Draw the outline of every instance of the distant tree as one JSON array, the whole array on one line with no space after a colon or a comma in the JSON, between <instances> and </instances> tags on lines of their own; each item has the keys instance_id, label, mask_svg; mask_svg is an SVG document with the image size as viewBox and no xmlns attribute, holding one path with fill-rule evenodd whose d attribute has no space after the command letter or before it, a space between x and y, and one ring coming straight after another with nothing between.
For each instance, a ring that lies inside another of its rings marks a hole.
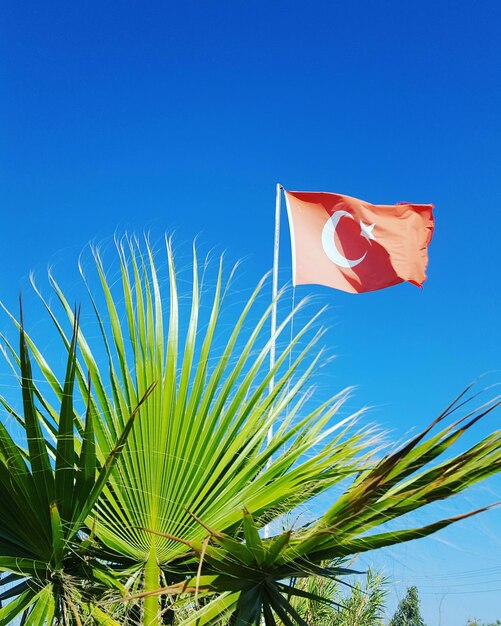
<instances>
[{"instance_id":1,"label":"distant tree","mask_svg":"<svg viewBox=\"0 0 501 626\"><path fill-rule=\"evenodd\" d=\"M372 572L370 569L367 573L365 585L363 585L358 581L356 581L349 596L340 599L341 609L333 615L329 626L383 626L384 602L387 591L384 587L387 581L383 575Z\"/></svg>"},{"instance_id":2,"label":"distant tree","mask_svg":"<svg viewBox=\"0 0 501 626\"><path fill-rule=\"evenodd\" d=\"M351 588L351 593L344 594L339 581L315 575L300 579L293 583L305 595L294 598L293 605L299 616L310 626L383 626L384 603L387 592L387 580L382 574L373 572L369 569L366 574L364 581L355 580ZM328 602L316 600L323 597Z\"/></svg>"},{"instance_id":3,"label":"distant tree","mask_svg":"<svg viewBox=\"0 0 501 626\"><path fill-rule=\"evenodd\" d=\"M408 588L405 596L401 602L400 602L394 615L390 622L389 626L426 626L420 613L418 592L416 587L413 586Z\"/></svg>"},{"instance_id":4,"label":"distant tree","mask_svg":"<svg viewBox=\"0 0 501 626\"><path fill-rule=\"evenodd\" d=\"M478 619L474 618L468 620L466 626L501 626L501 620L496 620L496 622L486 623L481 623Z\"/></svg>"}]
</instances>

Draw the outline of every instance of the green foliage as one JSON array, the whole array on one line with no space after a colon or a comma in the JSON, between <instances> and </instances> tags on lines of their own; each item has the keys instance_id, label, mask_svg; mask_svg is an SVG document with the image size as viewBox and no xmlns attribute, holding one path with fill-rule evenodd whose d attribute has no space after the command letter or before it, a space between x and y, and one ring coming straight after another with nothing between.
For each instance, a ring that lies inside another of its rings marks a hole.
<instances>
[{"instance_id":1,"label":"green foliage","mask_svg":"<svg viewBox=\"0 0 501 626\"><path fill-rule=\"evenodd\" d=\"M369 570L365 576L363 585L360 579L355 580L350 593L342 590L347 588L341 585L339 581L316 575L301 579L296 583L298 587L308 593L310 597L303 596L295 599L294 606L302 618L311 626L383 626L384 603L387 592L387 580L381 575ZM315 595L320 599L312 599Z\"/></svg>"},{"instance_id":2,"label":"green foliage","mask_svg":"<svg viewBox=\"0 0 501 626\"><path fill-rule=\"evenodd\" d=\"M375 574L371 571L368 571L365 586L364 588L359 581L356 581L352 592L349 597L344 597L341 603L342 607L333 621L332 626L383 626L384 605L385 597L387 592L384 586L387 582L381 574Z\"/></svg>"},{"instance_id":3,"label":"green foliage","mask_svg":"<svg viewBox=\"0 0 501 626\"><path fill-rule=\"evenodd\" d=\"M190 311L184 320L172 248L166 241L167 273L160 275L150 246L141 247L134 239L117 243L120 283L110 279L99 252L94 253L100 296L86 283L101 335L97 340L94 327L82 328L61 286L50 276L59 309L38 293L60 339L68 363L65 377L61 381L21 323L20 354L7 341L6 354L19 377L25 412L20 416L6 399L2 405L26 430L28 449L24 451L1 423L0 496L8 505L0 510L0 572L8 573L2 584L18 583L0 596L6 603L0 610L0 626L25 613L41 623L77 624L86 619L102 624L153 624L178 622L184 626L215 624L227 618L234 624L307 624L294 603L300 599L322 604L321 594L283 581L321 576L333 582L353 572L343 564L354 554L422 537L480 511L475 511L419 527L387 530L381 526L427 504L453 495L501 469L501 433L489 435L466 451L452 452L453 445L499 402L495 399L469 411L468 389L435 420L401 448L381 456L378 439L371 430L356 428L358 415L337 418L347 391L314 406L310 383L322 354L315 349L322 333L312 333L315 317L284 345L271 372L267 364L272 343L287 329L294 311L283 320L272 340L267 333L272 306L259 307L262 280L222 340L223 302L231 289L232 274L226 282L221 264L207 308L202 287L202 279L194 251ZM277 519L341 482L347 485L344 492L311 524L264 539L260 531L265 523ZM354 589L353 609L362 605L363 589ZM274 423L273 441L267 446L267 434ZM451 424L451 417L462 409L464 415ZM37 367L36 380L31 373L31 359Z\"/></svg>"},{"instance_id":4,"label":"green foliage","mask_svg":"<svg viewBox=\"0 0 501 626\"><path fill-rule=\"evenodd\" d=\"M99 467L96 456L94 426L96 418L92 405L88 404L84 422L79 422L80 436L76 438L73 403L78 329L78 318L75 316L72 336L68 348L68 356L59 412L54 424L42 416L38 400L24 328L20 325L20 345L18 362L23 403L23 415L19 415L4 401L4 405L26 432L27 450L16 443L4 425L0 422L0 485L2 506L0 510L0 571L10 572L1 585L10 585L0 596L1 601L15 599L0 608L0 626L8 625L20 613L27 624L51 624L53 620L69 619L69 615L87 613L97 594L103 593L103 579L113 576L108 568L94 553L92 537L82 535L85 520L89 517L120 455L137 413L133 411L104 463ZM49 425L54 444L44 437L43 425Z\"/></svg>"},{"instance_id":5,"label":"green foliage","mask_svg":"<svg viewBox=\"0 0 501 626\"><path fill-rule=\"evenodd\" d=\"M425 626L420 613L418 592L416 586L408 587L405 597L401 600L393 617L390 622L389 626Z\"/></svg>"}]
</instances>

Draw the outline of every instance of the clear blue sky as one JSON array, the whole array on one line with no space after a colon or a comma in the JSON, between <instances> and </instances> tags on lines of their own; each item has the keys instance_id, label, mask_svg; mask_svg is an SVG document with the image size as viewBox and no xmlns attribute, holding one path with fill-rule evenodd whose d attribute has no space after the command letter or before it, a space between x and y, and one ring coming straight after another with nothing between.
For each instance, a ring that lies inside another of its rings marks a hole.
<instances>
[{"instance_id":1,"label":"clear blue sky","mask_svg":"<svg viewBox=\"0 0 501 626\"><path fill-rule=\"evenodd\" d=\"M12 305L31 268L42 274L50 261L63 278L88 240L109 241L114 232L151 230L153 238L174 230L180 246L199 234L201 249L226 250L230 260L245 258L245 280L252 284L271 267L275 182L291 189L336 191L377 203L432 202L436 207L436 233L430 249L429 278L422 291L407 284L359 297L318 287L299 287L296 296L314 294L319 305L328 304L329 347L338 357L320 384L335 389L351 384L360 386L351 407L373 406L368 418L393 431L396 440L434 416L465 384L487 371L486 384L500 380L500 269L501 4L495 1L320 1L315 3L222 1L204 2L49 2L4 2L0 7L0 205L2 219L0 299ZM471 617L501 620L501 514L499 509L432 538L373 556L373 562L399 581L393 603L407 583L419 585L428 625L454 626ZM446 515L501 498L501 481L496 479L457 502L442 506ZM290 280L290 252L285 218L282 231L281 282ZM499 411L478 432L486 432L500 424Z\"/></svg>"}]
</instances>

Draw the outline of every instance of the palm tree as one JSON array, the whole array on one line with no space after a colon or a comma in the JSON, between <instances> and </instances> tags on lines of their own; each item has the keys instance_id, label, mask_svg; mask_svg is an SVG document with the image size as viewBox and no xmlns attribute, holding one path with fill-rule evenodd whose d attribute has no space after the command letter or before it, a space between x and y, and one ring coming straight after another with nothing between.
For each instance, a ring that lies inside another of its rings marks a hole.
<instances>
[{"instance_id":1,"label":"palm tree","mask_svg":"<svg viewBox=\"0 0 501 626\"><path fill-rule=\"evenodd\" d=\"M51 454L61 437L78 451L84 445L87 420L77 408L83 400L92 419L98 477L120 443L120 456L109 471L91 510L76 502L77 535L60 537L64 549L74 554L73 539L92 543L95 557L108 568L99 581L108 593L93 597L93 620L99 610L115 616L115 623L129 623L140 612L142 623L214 624L228 615L232 624L305 623L288 598L305 594L283 581L317 574L336 579L353 571L343 565L350 555L424 536L478 511L417 528L392 531L377 530L382 524L436 500L443 499L501 469L501 433L489 435L467 451L442 460L444 454L481 417L497 405L496 399L470 412L464 393L421 433L398 450L381 457L375 432L357 428L357 415L335 420L347 390L312 408L310 381L322 353L315 350L322 333L312 333L315 317L286 344L271 371L266 367L272 340L266 336L271 304L255 318L264 281L260 282L226 336L223 349L214 357L224 298L231 288L232 273L226 282L220 264L207 318L203 324L202 291L197 256L194 250L190 312L187 321L180 316L178 282L170 241L166 242L169 303L165 312L165 287L151 247L129 239L117 242L121 286L112 284L98 250L93 253L103 296L97 296L84 276L101 334L101 341L91 340L82 324L76 328L76 316L64 292L51 274L49 280L62 308L58 311L37 291L74 366L76 400L64 415L72 414L72 428L53 406L54 397L66 404L69 392L48 363L33 338L21 330L39 375L29 383L33 399L29 409L44 425L36 435L38 451L28 455L13 441L29 473L36 474L35 458ZM345 492L313 523L263 540L259 529L345 479L352 480ZM41 608L36 623L78 623L79 603L60 618ZM0 570L18 575L7 555L19 561L24 552L13 555L0 532ZM13 599L0 610L0 626L15 614L20 592L8 592ZM74 474L66 474L65 490L76 485L81 467L70 453ZM24 425L33 419L18 414L6 399L3 406ZM7 341L6 352L15 369L19 364L16 350ZM275 339L281 335L303 302L278 327ZM464 408L466 413L455 424L445 422L454 412ZM270 446L265 444L270 425L277 424ZM267 388L272 377L277 381L271 393Z\"/></svg>"}]
</instances>

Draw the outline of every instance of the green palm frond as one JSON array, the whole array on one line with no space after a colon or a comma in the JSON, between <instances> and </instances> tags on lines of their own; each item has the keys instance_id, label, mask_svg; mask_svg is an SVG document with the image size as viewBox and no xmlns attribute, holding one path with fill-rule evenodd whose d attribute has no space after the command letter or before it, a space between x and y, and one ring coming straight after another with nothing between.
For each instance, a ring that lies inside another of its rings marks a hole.
<instances>
[{"instance_id":1,"label":"green palm frond","mask_svg":"<svg viewBox=\"0 0 501 626\"><path fill-rule=\"evenodd\" d=\"M312 575L318 575L336 580L352 572L342 567L343 560L359 553L427 536L453 523L491 508L486 507L416 528L381 531L381 526L423 506L458 493L501 468L501 432L490 435L468 450L428 467L442 455L483 416L499 405L496 398L434 434L433 429L460 407L464 399L462 395L427 428L398 450L388 454L361 473L323 516L308 528L269 539L261 539L252 516L244 510L242 528L243 543L215 530L198 520L208 533L206 541L190 542L191 556L187 563L191 568L192 577L179 584L157 591L174 595L195 589L209 593L230 591L234 594L232 608L235 615L251 624L258 624L262 614L266 624L274 624L277 618L284 623L300 623L294 613L294 604L283 599L305 594L303 588L285 588L283 580L289 578L306 578ZM196 614L183 622L187 626L204 617L204 607L200 617ZM339 565L329 569L322 565L327 559Z\"/></svg>"},{"instance_id":2,"label":"green palm frond","mask_svg":"<svg viewBox=\"0 0 501 626\"><path fill-rule=\"evenodd\" d=\"M284 345L272 370L268 366L270 350L304 302L285 317L272 338L268 331L272 305L261 306L262 280L222 339L223 303L232 286L220 263L208 310L195 249L188 319L184 319L171 243L166 241L166 276L148 242L126 239L117 242L120 281L111 280L99 251L93 250L100 292L96 293L82 272L101 337L97 339L77 324L77 317L58 281L50 274L50 283L59 303L57 309L36 289L69 358L65 380L61 382L35 341L22 330L25 345L19 354L6 342L5 352L15 370L20 367L26 419L2 401L18 422L28 426L29 449L24 452L5 434L3 447L18 481L32 481L32 499L11 507L22 506L33 516L38 504L47 505L31 537L16 538L16 552L0 554L0 569L11 571L14 558L19 576L31 576L41 563L66 561L66 546L85 525L94 545L84 547L105 565L92 574L108 591L109 607L128 620L124 592L133 606L140 601L142 624L159 624L160 598L173 597L172 605L194 606L182 624L216 624L227 614L232 624L301 624L305 622L289 599L310 593L283 581L317 575L338 579L351 572L342 564L349 555L424 536L475 512L410 529L388 530L386 523L435 501L455 494L501 469L501 435L497 431L462 453L451 454L451 447L499 402L495 400L469 413L466 395L459 398L432 424L404 446L378 460L379 440L372 430L356 429L358 414L339 419L339 411L349 390L314 405L310 384L321 357L315 316ZM314 522L267 539L261 537L262 526L339 484L345 490ZM97 623L105 623L106 610L81 598L80 605ZM15 600L24 612L41 589L20 590ZM35 383L28 370L28 348L43 380ZM75 394L87 407L82 415L71 400ZM461 408L466 415L451 425L450 416ZM12 523L17 514L6 511L4 524ZM131 418L146 395L138 421ZM275 425L272 442L267 446L267 433ZM90 469L92 463L102 470L97 477ZM33 458L34 467L26 464L25 457ZM62 408L52 406L55 395Z\"/></svg>"},{"instance_id":3,"label":"green palm frond","mask_svg":"<svg viewBox=\"0 0 501 626\"><path fill-rule=\"evenodd\" d=\"M0 509L0 571L11 573L1 581L6 589L0 593L0 601L9 601L0 608L0 626L8 625L18 615L24 614L24 624L40 625L63 619L64 615L74 615L78 624L78 610L72 599L73 593L79 586L100 585L98 571L106 575L106 566L86 552L82 532L86 530L85 524L115 465L141 405L151 391L147 392L125 424L121 435L101 467L96 462L94 429L95 415L89 404L84 422L82 439L75 437L73 400L78 330L78 316L76 314L69 348L60 409L56 428L53 432L56 446L48 446L43 428L44 420L35 400L37 395L25 333L21 320L19 358L21 387L23 400L23 417L18 417L26 432L27 451L14 441L4 424L0 422L0 489L2 505ZM70 616L64 623L74 623ZM4 407L10 406L4 399Z\"/></svg>"},{"instance_id":4,"label":"green palm frond","mask_svg":"<svg viewBox=\"0 0 501 626\"><path fill-rule=\"evenodd\" d=\"M292 508L361 469L364 452L375 439L353 429L356 415L329 426L347 393L338 394L314 410L305 411L309 381L320 356L308 357L321 335L310 333L316 317L300 330L279 356L272 372L266 367L272 340L267 336L271 304L256 319L254 311L263 286L262 280L239 315L214 366L210 367L223 299L228 288L220 264L206 328L200 329L201 293L197 256L193 253L193 283L189 324L181 331L176 271L170 241L166 242L169 296L168 315L164 314L165 296L150 246L141 249L136 240L124 240L117 244L122 286L117 294L107 278L103 261L96 250L95 260L105 306L104 312L89 289L103 340L92 349L81 327L78 334L80 357L73 370L81 395L87 394L86 371L93 387L88 401L97 443L96 456L101 463L111 452L111 446L140 399L153 384L157 384L122 450L120 462L112 473L97 506L94 534L112 553L143 570L146 588L158 588L160 568L186 552L181 543L165 538L168 534L195 541L203 536L203 530L191 513L225 532L239 526L241 508L246 505L264 523L285 509ZM26 339L51 392L64 399L65 390L31 338ZM68 320L74 324L75 316L63 291L52 276L50 280ZM42 299L67 350L71 350L72 340L48 303ZM46 406L51 404L41 384L32 391ZM275 339L286 329L293 314L303 306L302 302L278 327ZM280 424L270 446L265 448L267 431L275 423ZM84 417L74 414L75 424L83 431ZM106 356L104 369L95 353L104 350ZM270 378L276 378L275 391L268 393ZM47 427L55 428L49 416ZM123 313L116 305L123 301Z\"/></svg>"}]
</instances>

